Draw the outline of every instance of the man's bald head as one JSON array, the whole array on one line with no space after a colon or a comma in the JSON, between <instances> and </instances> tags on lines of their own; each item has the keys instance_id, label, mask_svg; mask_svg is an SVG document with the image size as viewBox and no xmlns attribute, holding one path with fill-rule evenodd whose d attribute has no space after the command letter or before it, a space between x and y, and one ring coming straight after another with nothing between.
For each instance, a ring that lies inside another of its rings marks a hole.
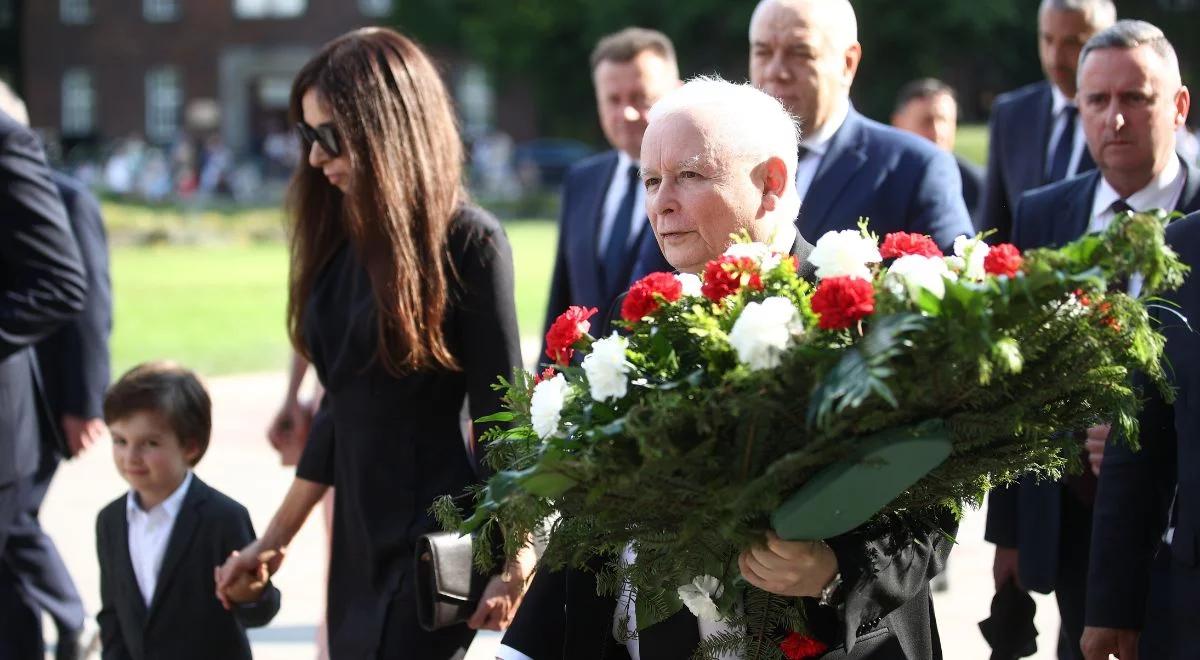
<instances>
[{"instance_id":1,"label":"man's bald head","mask_svg":"<svg viewBox=\"0 0 1200 660\"><path fill-rule=\"evenodd\" d=\"M849 0L761 0L753 13L750 25L750 78L754 85L779 99L798 118L807 133L819 131L840 106L848 101L850 88L861 57L861 47L857 40L857 20Z\"/></svg>"}]
</instances>

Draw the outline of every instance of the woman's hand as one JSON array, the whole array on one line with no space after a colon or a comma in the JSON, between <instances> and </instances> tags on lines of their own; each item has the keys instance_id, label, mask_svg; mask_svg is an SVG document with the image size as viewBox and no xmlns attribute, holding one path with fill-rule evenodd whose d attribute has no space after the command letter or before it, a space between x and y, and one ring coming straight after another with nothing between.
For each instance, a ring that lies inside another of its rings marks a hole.
<instances>
[{"instance_id":1,"label":"woman's hand","mask_svg":"<svg viewBox=\"0 0 1200 660\"><path fill-rule=\"evenodd\" d=\"M515 615L530 581L536 564L536 557L531 547L526 547L511 561L507 564L503 573L492 577L481 596L479 605L467 624L471 629L503 631L510 625Z\"/></svg>"},{"instance_id":2,"label":"woman's hand","mask_svg":"<svg viewBox=\"0 0 1200 660\"><path fill-rule=\"evenodd\" d=\"M288 398L273 419L267 431L267 437L270 443L281 455L281 460L284 465L295 465L298 461L306 440L313 415L313 408L293 398Z\"/></svg>"},{"instance_id":3,"label":"woman's hand","mask_svg":"<svg viewBox=\"0 0 1200 660\"><path fill-rule=\"evenodd\" d=\"M256 601L253 595L256 591L260 594L270 576L277 572L282 562L284 553L283 549L268 548L260 539L251 543L240 551L233 551L222 566L216 568L214 575L216 596L227 610L239 603Z\"/></svg>"},{"instance_id":4,"label":"woman's hand","mask_svg":"<svg viewBox=\"0 0 1200 660\"><path fill-rule=\"evenodd\" d=\"M744 578L751 584L766 591L780 595L798 597L817 597L838 572L838 564L836 556L826 543L818 541L785 541L769 530L765 544L756 546L742 553L739 558L739 567Z\"/></svg>"}]
</instances>

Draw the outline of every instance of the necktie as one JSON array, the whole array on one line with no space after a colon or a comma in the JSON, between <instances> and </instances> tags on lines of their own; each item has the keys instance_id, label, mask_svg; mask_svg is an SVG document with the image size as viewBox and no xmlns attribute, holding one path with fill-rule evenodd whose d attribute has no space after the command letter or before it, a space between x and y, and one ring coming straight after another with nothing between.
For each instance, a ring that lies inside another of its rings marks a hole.
<instances>
[{"instance_id":1,"label":"necktie","mask_svg":"<svg viewBox=\"0 0 1200 660\"><path fill-rule=\"evenodd\" d=\"M621 280L625 274L625 266L628 239L631 232L632 215L639 182L637 165L631 165L627 172L627 186L613 221L604 253L603 268L603 277L607 299L613 298L623 291L627 283Z\"/></svg>"},{"instance_id":2,"label":"necktie","mask_svg":"<svg viewBox=\"0 0 1200 660\"><path fill-rule=\"evenodd\" d=\"M1114 215L1115 216L1125 212L1134 212L1134 209L1129 205L1125 199L1118 199L1111 204L1109 208Z\"/></svg>"},{"instance_id":3,"label":"necktie","mask_svg":"<svg viewBox=\"0 0 1200 660\"><path fill-rule=\"evenodd\" d=\"M1055 145L1048 174L1047 183L1055 182L1066 178L1073 151L1077 113L1078 111L1076 107L1069 105L1063 108L1064 124L1063 129Z\"/></svg>"}]
</instances>

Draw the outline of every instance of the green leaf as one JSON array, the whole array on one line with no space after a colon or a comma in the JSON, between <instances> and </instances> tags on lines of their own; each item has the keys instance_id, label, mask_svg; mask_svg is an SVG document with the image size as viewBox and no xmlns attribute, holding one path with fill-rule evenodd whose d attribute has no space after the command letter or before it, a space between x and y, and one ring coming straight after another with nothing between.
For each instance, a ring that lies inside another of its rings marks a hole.
<instances>
[{"instance_id":1,"label":"green leaf","mask_svg":"<svg viewBox=\"0 0 1200 660\"><path fill-rule=\"evenodd\" d=\"M475 420L475 423L481 424L495 422L504 423L511 422L515 419L515 415L513 412L501 411L480 418Z\"/></svg>"}]
</instances>

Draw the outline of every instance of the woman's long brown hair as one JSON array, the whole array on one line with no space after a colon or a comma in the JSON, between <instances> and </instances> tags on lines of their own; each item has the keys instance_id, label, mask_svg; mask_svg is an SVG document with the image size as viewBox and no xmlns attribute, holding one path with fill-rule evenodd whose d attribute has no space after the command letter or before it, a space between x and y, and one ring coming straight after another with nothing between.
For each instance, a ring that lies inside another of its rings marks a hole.
<instances>
[{"instance_id":1,"label":"woman's long brown hair","mask_svg":"<svg viewBox=\"0 0 1200 660\"><path fill-rule=\"evenodd\" d=\"M351 169L351 191L345 196L307 162L307 151L291 180L288 207L292 218L288 326L294 349L311 359L302 329L303 312L317 276L345 239L357 252L369 273L378 315L378 357L389 372L398 375L431 368L459 369L443 331L453 274L446 247L447 227L465 195L462 186L463 149L447 91L433 64L414 42L391 30L366 27L344 35L327 44L298 74L291 91L290 111L294 121L302 120L301 100L309 90L315 90L327 106Z\"/></svg>"}]
</instances>

